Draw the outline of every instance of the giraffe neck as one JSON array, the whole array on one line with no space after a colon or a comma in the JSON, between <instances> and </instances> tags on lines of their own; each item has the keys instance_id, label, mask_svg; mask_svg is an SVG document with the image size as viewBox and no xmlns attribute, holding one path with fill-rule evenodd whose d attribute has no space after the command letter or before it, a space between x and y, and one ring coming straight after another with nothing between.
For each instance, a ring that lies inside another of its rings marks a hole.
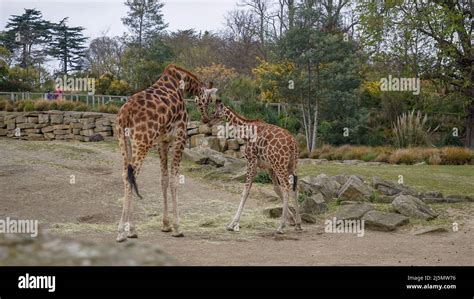
<instances>
[{"instance_id":1,"label":"giraffe neck","mask_svg":"<svg viewBox=\"0 0 474 299\"><path fill-rule=\"evenodd\" d=\"M230 124L235 126L236 125L242 126L247 125L254 125L258 122L257 120L253 120L245 119L230 108L226 106L224 106L224 114L226 119Z\"/></svg>"},{"instance_id":2,"label":"giraffe neck","mask_svg":"<svg viewBox=\"0 0 474 299\"><path fill-rule=\"evenodd\" d=\"M178 90L182 84L184 84L184 91L188 94L194 96L199 96L205 86L195 75L185 70L180 68L173 65L169 65L164 71L162 75L159 80L155 84L161 81L167 82L172 81L173 84L177 86Z\"/></svg>"}]
</instances>

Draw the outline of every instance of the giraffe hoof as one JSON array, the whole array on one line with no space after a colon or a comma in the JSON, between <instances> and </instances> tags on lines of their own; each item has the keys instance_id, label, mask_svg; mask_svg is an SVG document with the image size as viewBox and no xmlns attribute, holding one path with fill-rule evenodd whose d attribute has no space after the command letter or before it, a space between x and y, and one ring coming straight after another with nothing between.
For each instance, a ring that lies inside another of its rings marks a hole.
<instances>
[{"instance_id":1,"label":"giraffe hoof","mask_svg":"<svg viewBox=\"0 0 474 299\"><path fill-rule=\"evenodd\" d=\"M136 233L129 233L128 235L127 233L127 238L138 238L138 234Z\"/></svg>"},{"instance_id":2,"label":"giraffe hoof","mask_svg":"<svg viewBox=\"0 0 474 299\"><path fill-rule=\"evenodd\" d=\"M174 237L184 237L184 234L181 232L176 232L171 235Z\"/></svg>"},{"instance_id":3,"label":"giraffe hoof","mask_svg":"<svg viewBox=\"0 0 474 299\"><path fill-rule=\"evenodd\" d=\"M298 232L303 232L304 231L302 227L298 224L298 225L295 226L295 230Z\"/></svg>"},{"instance_id":4,"label":"giraffe hoof","mask_svg":"<svg viewBox=\"0 0 474 299\"><path fill-rule=\"evenodd\" d=\"M284 234L284 233L283 229L277 229L276 233L279 234Z\"/></svg>"},{"instance_id":5,"label":"giraffe hoof","mask_svg":"<svg viewBox=\"0 0 474 299\"><path fill-rule=\"evenodd\" d=\"M119 233L116 239L116 242L123 242L127 240L127 238L123 233Z\"/></svg>"},{"instance_id":6,"label":"giraffe hoof","mask_svg":"<svg viewBox=\"0 0 474 299\"><path fill-rule=\"evenodd\" d=\"M239 224L229 224L231 225L227 226L227 230L230 231L238 232L240 229Z\"/></svg>"},{"instance_id":7,"label":"giraffe hoof","mask_svg":"<svg viewBox=\"0 0 474 299\"><path fill-rule=\"evenodd\" d=\"M171 227L162 227L161 230L163 232L171 232L172 231Z\"/></svg>"}]
</instances>

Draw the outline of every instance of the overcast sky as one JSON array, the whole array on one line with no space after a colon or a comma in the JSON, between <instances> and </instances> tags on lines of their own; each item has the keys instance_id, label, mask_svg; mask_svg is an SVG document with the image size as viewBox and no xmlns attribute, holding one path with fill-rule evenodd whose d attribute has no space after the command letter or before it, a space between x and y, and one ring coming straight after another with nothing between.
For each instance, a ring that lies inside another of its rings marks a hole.
<instances>
[{"instance_id":1,"label":"overcast sky","mask_svg":"<svg viewBox=\"0 0 474 299\"><path fill-rule=\"evenodd\" d=\"M5 0L0 0L0 30L4 29L10 15L19 15L23 13L25 8L36 8L42 12L44 19L55 22L59 21L65 17L69 17L69 26L81 26L85 28L85 35L91 39L102 36L104 31L110 36L121 35L126 30L121 21L121 17L125 16L128 8L123 4L125 0ZM237 0L162 0L164 3L163 12L165 21L170 26L166 29L170 31L189 29L193 28L199 31L218 31L224 27L224 18L227 12L236 7Z\"/></svg>"}]
</instances>

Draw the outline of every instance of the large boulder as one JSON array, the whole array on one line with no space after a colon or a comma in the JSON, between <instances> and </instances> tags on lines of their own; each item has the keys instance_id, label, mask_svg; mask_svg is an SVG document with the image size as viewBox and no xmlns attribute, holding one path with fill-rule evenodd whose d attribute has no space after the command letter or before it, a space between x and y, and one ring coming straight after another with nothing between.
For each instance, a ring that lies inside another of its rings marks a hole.
<instances>
[{"instance_id":1,"label":"large boulder","mask_svg":"<svg viewBox=\"0 0 474 299\"><path fill-rule=\"evenodd\" d=\"M305 193L309 195L317 194L321 193L326 201L332 200L333 198L337 197L339 190L341 186L337 181L330 177L325 174L321 174L317 176L310 176L304 177L299 180L299 188L300 192Z\"/></svg>"},{"instance_id":2,"label":"large boulder","mask_svg":"<svg viewBox=\"0 0 474 299\"><path fill-rule=\"evenodd\" d=\"M325 202L323 195L320 193L316 194L315 194L310 197L306 198L300 205L299 209L300 213L305 214L320 214L328 211L328 208Z\"/></svg>"},{"instance_id":3,"label":"large boulder","mask_svg":"<svg viewBox=\"0 0 474 299\"><path fill-rule=\"evenodd\" d=\"M206 164L207 160L208 160L206 156L200 153L193 149L191 149L185 148L183 152L183 158L186 160L188 160L200 165L205 164Z\"/></svg>"},{"instance_id":4,"label":"large boulder","mask_svg":"<svg viewBox=\"0 0 474 299\"><path fill-rule=\"evenodd\" d=\"M375 175L372 179L372 186L381 193L388 196L391 196L400 194L416 196L418 195L416 191L404 185L398 184L385 180L382 179L376 176Z\"/></svg>"},{"instance_id":5,"label":"large boulder","mask_svg":"<svg viewBox=\"0 0 474 299\"><path fill-rule=\"evenodd\" d=\"M399 214L391 213L385 213L380 211L372 210L364 214L362 219L367 227L376 230L386 231L390 231L394 230L399 226L405 225L409 222L409 218L405 216Z\"/></svg>"},{"instance_id":6,"label":"large boulder","mask_svg":"<svg viewBox=\"0 0 474 299\"><path fill-rule=\"evenodd\" d=\"M393 208L398 212L403 215L416 218L428 220L435 218L439 215L432 210L429 206L419 199L413 196L409 195L398 195L392 203Z\"/></svg>"},{"instance_id":7,"label":"large boulder","mask_svg":"<svg viewBox=\"0 0 474 299\"><path fill-rule=\"evenodd\" d=\"M365 185L363 181L357 176L350 176L346 183L341 187L337 197L342 200L359 201L368 201L372 195L374 191L369 186Z\"/></svg>"},{"instance_id":8,"label":"large boulder","mask_svg":"<svg viewBox=\"0 0 474 299\"><path fill-rule=\"evenodd\" d=\"M339 220L352 220L361 219L364 215L366 213L374 209L371 205L363 203L358 203L360 204L355 204L340 206L338 210L335 215L335 217Z\"/></svg>"}]
</instances>

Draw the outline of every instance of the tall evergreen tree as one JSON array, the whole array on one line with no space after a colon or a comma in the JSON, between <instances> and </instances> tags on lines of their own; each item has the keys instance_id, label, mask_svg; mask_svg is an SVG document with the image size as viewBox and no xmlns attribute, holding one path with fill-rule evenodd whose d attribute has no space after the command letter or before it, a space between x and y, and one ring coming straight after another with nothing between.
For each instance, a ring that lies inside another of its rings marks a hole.
<instances>
[{"instance_id":1,"label":"tall evergreen tree","mask_svg":"<svg viewBox=\"0 0 474 299\"><path fill-rule=\"evenodd\" d=\"M130 8L126 17L122 18L122 22L128 27L133 35L134 40L140 49L143 45L146 39L159 35L167 26L164 22L161 10L164 4L157 0L126 0L125 5Z\"/></svg>"},{"instance_id":2,"label":"tall evergreen tree","mask_svg":"<svg viewBox=\"0 0 474 299\"><path fill-rule=\"evenodd\" d=\"M26 68L31 66L36 63L42 63L45 59L46 56L43 50L44 46L51 41L51 23L43 20L41 12L35 9L25 9L25 12L21 15L12 15L9 20L6 26L6 31L4 35L2 35L2 43L8 50L16 55L21 67Z\"/></svg>"},{"instance_id":3,"label":"tall evergreen tree","mask_svg":"<svg viewBox=\"0 0 474 299\"><path fill-rule=\"evenodd\" d=\"M68 71L73 70L80 70L82 61L85 55L85 48L84 44L87 38L83 36L83 32L84 28L80 27L71 27L67 26L67 18L64 18L61 22L55 25L53 29L54 38L49 51L49 54L60 60L63 75L64 74L68 74Z\"/></svg>"}]
</instances>

